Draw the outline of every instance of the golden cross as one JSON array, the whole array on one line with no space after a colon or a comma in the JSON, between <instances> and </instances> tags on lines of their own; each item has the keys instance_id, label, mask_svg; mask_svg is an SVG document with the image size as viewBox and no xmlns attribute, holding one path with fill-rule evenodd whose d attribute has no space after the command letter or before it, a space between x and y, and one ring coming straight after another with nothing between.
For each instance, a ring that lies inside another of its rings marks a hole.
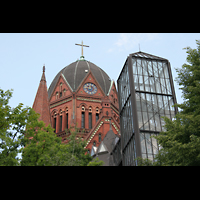
<instances>
[{"instance_id":1,"label":"golden cross","mask_svg":"<svg viewBox=\"0 0 200 200\"><path fill-rule=\"evenodd\" d=\"M74 44L77 45L82 46L82 58L83 56L83 47L90 47L86 45L83 45L83 40L81 44Z\"/></svg>"}]
</instances>

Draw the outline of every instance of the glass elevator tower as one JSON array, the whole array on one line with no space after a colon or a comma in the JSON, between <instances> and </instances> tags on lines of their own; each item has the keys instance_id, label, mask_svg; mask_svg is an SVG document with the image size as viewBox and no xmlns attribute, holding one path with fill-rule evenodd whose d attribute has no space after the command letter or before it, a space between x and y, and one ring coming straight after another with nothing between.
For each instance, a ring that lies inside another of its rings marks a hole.
<instances>
[{"instance_id":1,"label":"glass elevator tower","mask_svg":"<svg viewBox=\"0 0 200 200\"><path fill-rule=\"evenodd\" d=\"M170 63L167 59L162 58L142 52L138 52L129 55L126 60L122 70L117 81L118 89L119 102L121 138L122 165L137 165L134 158L140 157L149 159L153 161L159 149L156 139L150 137L159 134L159 132L164 131L164 120L160 117L165 116L172 120L177 112L177 107L171 107L176 103L176 99Z\"/></svg>"}]
</instances>

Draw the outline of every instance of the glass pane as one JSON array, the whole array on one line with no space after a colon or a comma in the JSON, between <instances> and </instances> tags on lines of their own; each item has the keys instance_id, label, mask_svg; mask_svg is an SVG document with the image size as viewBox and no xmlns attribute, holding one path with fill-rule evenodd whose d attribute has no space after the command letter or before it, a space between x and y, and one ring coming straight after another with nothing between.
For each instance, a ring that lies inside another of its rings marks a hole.
<instances>
[{"instance_id":1,"label":"glass pane","mask_svg":"<svg viewBox=\"0 0 200 200\"><path fill-rule=\"evenodd\" d=\"M139 90L138 83L138 75L134 75L134 79L135 89L138 90Z\"/></svg>"},{"instance_id":2,"label":"glass pane","mask_svg":"<svg viewBox=\"0 0 200 200\"><path fill-rule=\"evenodd\" d=\"M150 77L146 76L144 78L144 83L145 91L150 91L149 82L149 78Z\"/></svg>"},{"instance_id":3,"label":"glass pane","mask_svg":"<svg viewBox=\"0 0 200 200\"><path fill-rule=\"evenodd\" d=\"M148 76L147 63L146 61L142 61L143 70L143 74L144 76Z\"/></svg>"},{"instance_id":4,"label":"glass pane","mask_svg":"<svg viewBox=\"0 0 200 200\"><path fill-rule=\"evenodd\" d=\"M138 116L138 124L140 128L143 124L142 117L142 115L140 111L139 111L137 112Z\"/></svg>"},{"instance_id":5,"label":"glass pane","mask_svg":"<svg viewBox=\"0 0 200 200\"><path fill-rule=\"evenodd\" d=\"M155 83L156 91L157 93L161 93L161 89L159 80L160 79L156 78Z\"/></svg>"},{"instance_id":6,"label":"glass pane","mask_svg":"<svg viewBox=\"0 0 200 200\"><path fill-rule=\"evenodd\" d=\"M152 148L151 143L150 134L149 133L145 133L146 143L147 148L147 152L148 154L152 154Z\"/></svg>"},{"instance_id":7,"label":"glass pane","mask_svg":"<svg viewBox=\"0 0 200 200\"><path fill-rule=\"evenodd\" d=\"M164 78L160 78L161 87L162 93L167 94L167 90L165 89L167 89L165 83L165 79Z\"/></svg>"},{"instance_id":8,"label":"glass pane","mask_svg":"<svg viewBox=\"0 0 200 200\"><path fill-rule=\"evenodd\" d=\"M152 161L153 161L153 155L152 154L148 154L148 159Z\"/></svg>"},{"instance_id":9,"label":"glass pane","mask_svg":"<svg viewBox=\"0 0 200 200\"><path fill-rule=\"evenodd\" d=\"M161 62L160 64L159 62L159 77L164 78L164 69Z\"/></svg>"},{"instance_id":10,"label":"glass pane","mask_svg":"<svg viewBox=\"0 0 200 200\"><path fill-rule=\"evenodd\" d=\"M165 78L169 78L168 68L166 63L164 63L164 72Z\"/></svg>"},{"instance_id":11,"label":"glass pane","mask_svg":"<svg viewBox=\"0 0 200 200\"><path fill-rule=\"evenodd\" d=\"M153 150L153 154L157 154L158 153L158 149L157 140L156 139L152 137L152 142ZM155 134L151 135L153 136Z\"/></svg>"},{"instance_id":12,"label":"glass pane","mask_svg":"<svg viewBox=\"0 0 200 200\"><path fill-rule=\"evenodd\" d=\"M133 74L137 74L137 73L136 60L134 59L132 59L133 65Z\"/></svg>"},{"instance_id":13,"label":"glass pane","mask_svg":"<svg viewBox=\"0 0 200 200\"><path fill-rule=\"evenodd\" d=\"M142 112L143 115L144 125L148 120L147 112Z\"/></svg>"},{"instance_id":14,"label":"glass pane","mask_svg":"<svg viewBox=\"0 0 200 200\"><path fill-rule=\"evenodd\" d=\"M148 67L147 72L148 70L148 75L152 75L152 68L151 64L152 66L151 61L147 61L148 66L146 67Z\"/></svg>"},{"instance_id":15,"label":"glass pane","mask_svg":"<svg viewBox=\"0 0 200 200\"><path fill-rule=\"evenodd\" d=\"M138 66L138 75L142 75L142 67L140 63Z\"/></svg>"},{"instance_id":16,"label":"glass pane","mask_svg":"<svg viewBox=\"0 0 200 200\"><path fill-rule=\"evenodd\" d=\"M141 147L141 149L142 153L146 153L146 149L145 142L144 133L140 133Z\"/></svg>"},{"instance_id":17,"label":"glass pane","mask_svg":"<svg viewBox=\"0 0 200 200\"><path fill-rule=\"evenodd\" d=\"M140 90L144 91L144 85L143 80L143 76L139 76L139 82Z\"/></svg>"},{"instance_id":18,"label":"glass pane","mask_svg":"<svg viewBox=\"0 0 200 200\"><path fill-rule=\"evenodd\" d=\"M170 80L168 79L166 79L166 85L168 94L172 94L171 89Z\"/></svg>"},{"instance_id":19,"label":"glass pane","mask_svg":"<svg viewBox=\"0 0 200 200\"><path fill-rule=\"evenodd\" d=\"M148 121L144 123L144 130L149 130L149 121Z\"/></svg>"},{"instance_id":20,"label":"glass pane","mask_svg":"<svg viewBox=\"0 0 200 200\"><path fill-rule=\"evenodd\" d=\"M155 131L155 129L156 125L154 120L154 116L149 120L150 126L150 130Z\"/></svg>"},{"instance_id":21,"label":"glass pane","mask_svg":"<svg viewBox=\"0 0 200 200\"><path fill-rule=\"evenodd\" d=\"M142 154L142 158L147 158L147 155L146 154Z\"/></svg>"},{"instance_id":22,"label":"glass pane","mask_svg":"<svg viewBox=\"0 0 200 200\"><path fill-rule=\"evenodd\" d=\"M156 131L161 131L160 121L160 117L159 114L155 114L155 119L156 127Z\"/></svg>"},{"instance_id":23,"label":"glass pane","mask_svg":"<svg viewBox=\"0 0 200 200\"><path fill-rule=\"evenodd\" d=\"M158 62L158 71L161 72L162 70L162 62ZM158 76L160 76L159 74Z\"/></svg>"},{"instance_id":24,"label":"glass pane","mask_svg":"<svg viewBox=\"0 0 200 200\"><path fill-rule=\"evenodd\" d=\"M161 115L164 115L164 111L163 100L161 95L157 95L158 102L158 106L159 112Z\"/></svg>"},{"instance_id":25,"label":"glass pane","mask_svg":"<svg viewBox=\"0 0 200 200\"><path fill-rule=\"evenodd\" d=\"M141 102L139 97L138 96L137 94L136 96L136 103L137 111L141 111Z\"/></svg>"},{"instance_id":26,"label":"glass pane","mask_svg":"<svg viewBox=\"0 0 200 200\"><path fill-rule=\"evenodd\" d=\"M149 77L150 84L151 90L151 92L156 92L155 89L155 84L154 77Z\"/></svg>"}]
</instances>

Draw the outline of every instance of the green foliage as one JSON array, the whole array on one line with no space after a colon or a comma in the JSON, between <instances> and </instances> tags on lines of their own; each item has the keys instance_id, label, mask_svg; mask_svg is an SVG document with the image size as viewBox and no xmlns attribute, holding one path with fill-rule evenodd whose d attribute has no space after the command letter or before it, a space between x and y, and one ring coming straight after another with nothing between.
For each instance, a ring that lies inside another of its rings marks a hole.
<instances>
[{"instance_id":1,"label":"green foliage","mask_svg":"<svg viewBox=\"0 0 200 200\"><path fill-rule=\"evenodd\" d=\"M37 166L54 165L55 161L51 158L60 150L61 138L57 137L53 130L53 128L49 125L45 128L45 123L42 121L38 121L39 116L32 108L30 111L30 117L28 118L25 135L24 140L25 147L22 151L22 158L21 165L24 166Z\"/></svg>"},{"instance_id":2,"label":"green foliage","mask_svg":"<svg viewBox=\"0 0 200 200\"><path fill-rule=\"evenodd\" d=\"M26 146L23 150L21 165L40 166L87 166L93 158L87 153L86 155L87 149L85 149L86 141L82 141L82 140L78 135L78 130L76 127L65 132L71 132L67 137L68 144L61 143L61 138L57 137L50 125L47 127L45 127L44 122L40 121L39 123L37 114L32 114L30 121L27 125L26 138ZM102 163L97 161L94 164L99 165ZM34 113L33 109L30 111Z\"/></svg>"},{"instance_id":3,"label":"green foliage","mask_svg":"<svg viewBox=\"0 0 200 200\"><path fill-rule=\"evenodd\" d=\"M1 88L0 90L0 166L18 166L16 165L28 166L86 166L92 161L92 157L86 153L88 149L85 149L86 141L82 141L80 137L79 138L77 134L79 129L74 128L74 130L66 131L72 133L67 137L68 143L66 144L62 143L60 138L54 133L54 130L49 124L46 128L43 121L38 121L39 116L31 107L23 108L22 102L16 107L12 109L9 105L9 101L12 96L12 90L8 90L4 92ZM21 160L17 157L18 153L22 153L22 158ZM102 162L95 161L93 164L97 165L101 165Z\"/></svg>"},{"instance_id":4,"label":"green foliage","mask_svg":"<svg viewBox=\"0 0 200 200\"><path fill-rule=\"evenodd\" d=\"M141 158L139 157L134 160L137 161L137 166L153 166L154 163L150 160L146 158Z\"/></svg>"},{"instance_id":5,"label":"green foliage","mask_svg":"<svg viewBox=\"0 0 200 200\"><path fill-rule=\"evenodd\" d=\"M185 48L187 53L187 60L188 64L183 64L182 69L175 69L178 73L178 77L176 79L183 93L184 103L175 105L180 108L180 112L176 116L174 120L172 121L165 117L165 124L166 132L161 132L158 136L154 137L158 140L158 142L162 147L157 156L154 165L179 166L191 166L200 165L200 41L196 41L197 45L197 49L192 49L189 47Z\"/></svg>"},{"instance_id":6,"label":"green foliage","mask_svg":"<svg viewBox=\"0 0 200 200\"><path fill-rule=\"evenodd\" d=\"M97 157L94 159L90 162L89 162L87 166L103 166L104 162L98 159L100 158Z\"/></svg>"},{"instance_id":7,"label":"green foliage","mask_svg":"<svg viewBox=\"0 0 200 200\"><path fill-rule=\"evenodd\" d=\"M25 130L26 122L28 118L28 115L30 108L22 108L24 104L20 103L16 108L11 108L9 105L9 101L12 96L12 90L8 90L4 92L1 88L0 90L0 166L12 166L19 165L19 158L16 157L18 153L20 153L21 149L23 146L23 135Z\"/></svg>"}]
</instances>

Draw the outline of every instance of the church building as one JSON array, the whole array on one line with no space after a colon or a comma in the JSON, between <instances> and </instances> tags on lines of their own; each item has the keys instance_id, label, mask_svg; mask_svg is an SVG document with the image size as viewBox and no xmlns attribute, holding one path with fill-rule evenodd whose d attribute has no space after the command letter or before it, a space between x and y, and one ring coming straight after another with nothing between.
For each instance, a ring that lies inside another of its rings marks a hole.
<instances>
[{"instance_id":1,"label":"church building","mask_svg":"<svg viewBox=\"0 0 200 200\"><path fill-rule=\"evenodd\" d=\"M33 105L33 109L40 114L39 120L44 121L46 126L49 124L55 129L57 136L62 138L62 142L66 143L66 131L71 127L77 127L79 131L79 137L87 141L87 145L85 147L89 154L94 146L98 147L103 140L108 131L112 130L114 134L119 137L120 135L120 126L119 109L117 89L114 80L110 79L106 72L92 62L85 60L83 53L83 42L82 45L82 55L80 59L68 65L59 71L51 83L47 91L47 87L45 73L45 66L43 66L43 73Z\"/></svg>"}]
</instances>

